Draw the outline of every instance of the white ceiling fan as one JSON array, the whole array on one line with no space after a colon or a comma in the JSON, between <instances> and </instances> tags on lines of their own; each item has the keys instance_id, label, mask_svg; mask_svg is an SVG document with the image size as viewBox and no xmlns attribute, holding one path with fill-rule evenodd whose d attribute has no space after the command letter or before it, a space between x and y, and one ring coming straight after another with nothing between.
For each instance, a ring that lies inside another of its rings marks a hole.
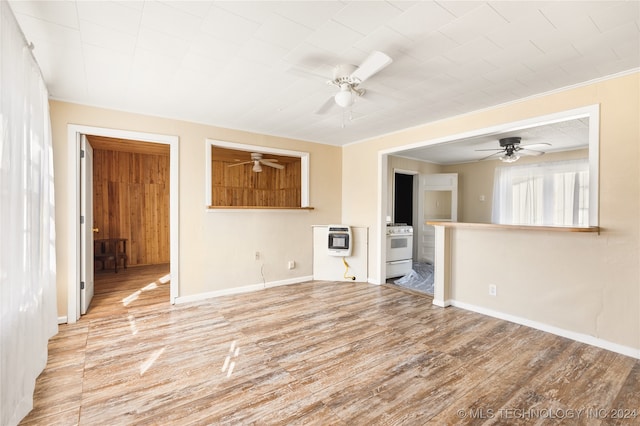
<instances>
[{"instance_id":1,"label":"white ceiling fan","mask_svg":"<svg viewBox=\"0 0 640 426\"><path fill-rule=\"evenodd\" d=\"M521 155L528 155L537 156L542 155L546 152L540 150L552 145L548 143L538 143L534 144L520 145L521 137L507 137L499 139L500 148L483 149L479 149L475 151L497 151L488 156L480 159L479 161L485 160L497 155L501 161L509 163L517 161Z\"/></svg>"},{"instance_id":2,"label":"white ceiling fan","mask_svg":"<svg viewBox=\"0 0 640 426\"><path fill-rule=\"evenodd\" d=\"M357 87L363 82L389 65L393 61L390 57L384 53L379 51L374 51L358 66L347 64L338 64L333 69L333 78L326 83L339 87L339 92L329 98L315 113L318 114L325 114L335 105L345 109L351 107L357 97L362 97L365 93L365 89Z\"/></svg>"},{"instance_id":3,"label":"white ceiling fan","mask_svg":"<svg viewBox=\"0 0 640 426\"><path fill-rule=\"evenodd\" d=\"M276 159L263 159L263 153L251 153L251 160L228 165L228 167L233 167L253 163L252 171L257 172L262 172L262 165L272 167L278 169L284 169L284 165L276 164L279 161ZM241 161L240 159L235 161Z\"/></svg>"}]
</instances>

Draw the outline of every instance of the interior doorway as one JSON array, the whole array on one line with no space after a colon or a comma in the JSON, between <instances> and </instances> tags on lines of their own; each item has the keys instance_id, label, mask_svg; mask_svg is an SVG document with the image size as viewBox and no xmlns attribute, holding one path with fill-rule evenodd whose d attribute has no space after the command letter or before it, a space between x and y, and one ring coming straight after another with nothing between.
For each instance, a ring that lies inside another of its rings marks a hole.
<instances>
[{"instance_id":1,"label":"interior doorway","mask_svg":"<svg viewBox=\"0 0 640 426\"><path fill-rule=\"evenodd\" d=\"M90 269L95 265L95 275L85 282L93 281L96 288L96 293L105 294L121 291L117 284L124 285L135 278L145 267L155 265L169 267L170 258L169 241L169 211L170 145L111 138L87 134L87 149L83 160L89 160L88 152L92 151L92 191L85 191L93 194L93 214L85 216L87 222L93 229L94 264L82 263ZM168 283L164 282L160 287L167 287L165 303L169 301ZM125 298L131 303L138 303L140 299ZM124 277L104 277L115 273ZM152 292L157 292L160 286L155 286ZM108 278L108 284L103 283Z\"/></svg>"},{"instance_id":2,"label":"interior doorway","mask_svg":"<svg viewBox=\"0 0 640 426\"><path fill-rule=\"evenodd\" d=\"M414 209L414 174L408 174L396 171L394 174L394 223L403 223L409 225L413 225Z\"/></svg>"},{"instance_id":3,"label":"interior doorway","mask_svg":"<svg viewBox=\"0 0 640 426\"><path fill-rule=\"evenodd\" d=\"M165 210L168 239L168 260L170 272L169 293L169 302L174 304L178 293L179 267L178 236L178 179L179 175L178 164L178 137L172 136L72 125L68 125L68 135L70 146L76 146L70 153L76 166L70 184L77 196L72 198L70 211L78 213L70 218L71 238L73 245L69 258L70 270L75 271L76 279L70 281L68 289L68 309L67 322L72 323L76 322L80 316L80 291L83 272L89 268L88 263L93 263L94 259L88 259L81 254L82 241L80 236L87 233L77 219L81 217L80 213L81 197L80 188L87 183L82 181L81 141L84 136L91 140L94 150L98 146L106 151L130 150L146 151L155 149L168 153L165 184L169 187L168 205ZM102 189L102 196L117 195L117 202L121 207L128 189L118 192L113 188ZM150 207L146 211L150 216L139 219L151 222L157 222L157 210ZM115 161L110 167L121 173L136 176L135 170L123 171L119 162ZM139 257L140 252L135 252L132 241L128 248L132 258L134 264ZM113 224L108 224L109 235L105 235L108 229L103 228L104 236L110 237L125 238L120 235L111 236L111 231L115 229ZM149 172L149 168L143 162L137 165L141 175ZM128 213L125 221L137 220L135 216ZM92 223L83 226L94 228ZM151 234L157 231L152 229ZM124 183L120 182L113 185Z\"/></svg>"}]
</instances>

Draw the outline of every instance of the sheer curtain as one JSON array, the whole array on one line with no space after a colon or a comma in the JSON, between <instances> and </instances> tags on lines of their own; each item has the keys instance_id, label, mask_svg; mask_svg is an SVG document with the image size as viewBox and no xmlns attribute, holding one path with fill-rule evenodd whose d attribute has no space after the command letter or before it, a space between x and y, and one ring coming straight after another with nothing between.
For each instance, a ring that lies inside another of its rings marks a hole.
<instances>
[{"instance_id":1,"label":"sheer curtain","mask_svg":"<svg viewBox=\"0 0 640 426\"><path fill-rule=\"evenodd\" d=\"M568 226L588 226L589 184L588 173L588 159L572 160L498 167L495 169L492 211L492 222L502 224Z\"/></svg>"},{"instance_id":2,"label":"sheer curtain","mask_svg":"<svg viewBox=\"0 0 640 426\"><path fill-rule=\"evenodd\" d=\"M6 1L0 0L0 318L0 425L16 425L31 409L36 378L46 366L48 339L57 333L53 174L52 146L48 104L48 94L38 66Z\"/></svg>"}]
</instances>

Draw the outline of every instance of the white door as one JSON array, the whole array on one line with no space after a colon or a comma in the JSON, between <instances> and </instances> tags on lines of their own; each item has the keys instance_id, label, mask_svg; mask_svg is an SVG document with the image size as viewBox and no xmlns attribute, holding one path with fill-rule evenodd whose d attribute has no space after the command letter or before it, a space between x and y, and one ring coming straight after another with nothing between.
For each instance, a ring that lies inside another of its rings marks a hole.
<instances>
[{"instance_id":1,"label":"white door","mask_svg":"<svg viewBox=\"0 0 640 426\"><path fill-rule=\"evenodd\" d=\"M80 167L81 171L80 188L80 204L81 210L80 237L80 311L81 315L86 315L94 293L94 260L93 227L93 150L85 135L81 135L81 152Z\"/></svg>"},{"instance_id":2,"label":"white door","mask_svg":"<svg viewBox=\"0 0 640 426\"><path fill-rule=\"evenodd\" d=\"M415 227L417 234L416 236L417 240L417 260L423 262L425 261L433 264L435 256L435 230L433 226L425 224L428 221L457 221L457 199L458 175L455 173L445 173L443 174L436 174L420 175L419 184L418 208L419 224Z\"/></svg>"}]
</instances>

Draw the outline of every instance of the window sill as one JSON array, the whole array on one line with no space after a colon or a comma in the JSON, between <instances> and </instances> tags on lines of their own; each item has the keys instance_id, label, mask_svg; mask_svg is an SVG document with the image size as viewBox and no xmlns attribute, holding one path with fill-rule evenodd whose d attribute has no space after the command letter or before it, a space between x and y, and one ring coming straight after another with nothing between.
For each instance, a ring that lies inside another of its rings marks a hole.
<instances>
[{"instance_id":1,"label":"window sill","mask_svg":"<svg viewBox=\"0 0 640 426\"><path fill-rule=\"evenodd\" d=\"M514 225L507 225L487 223L468 223L458 222L436 221L426 221L428 225L449 227L456 228L492 229L528 230L539 231L568 232L599 233L601 229L599 226L579 227L551 226Z\"/></svg>"},{"instance_id":2,"label":"window sill","mask_svg":"<svg viewBox=\"0 0 640 426\"><path fill-rule=\"evenodd\" d=\"M207 206L207 211L214 211L218 210L222 211L239 210L237 211L258 210L305 210L309 211L310 210L314 210L314 207L292 207L258 206Z\"/></svg>"}]
</instances>

